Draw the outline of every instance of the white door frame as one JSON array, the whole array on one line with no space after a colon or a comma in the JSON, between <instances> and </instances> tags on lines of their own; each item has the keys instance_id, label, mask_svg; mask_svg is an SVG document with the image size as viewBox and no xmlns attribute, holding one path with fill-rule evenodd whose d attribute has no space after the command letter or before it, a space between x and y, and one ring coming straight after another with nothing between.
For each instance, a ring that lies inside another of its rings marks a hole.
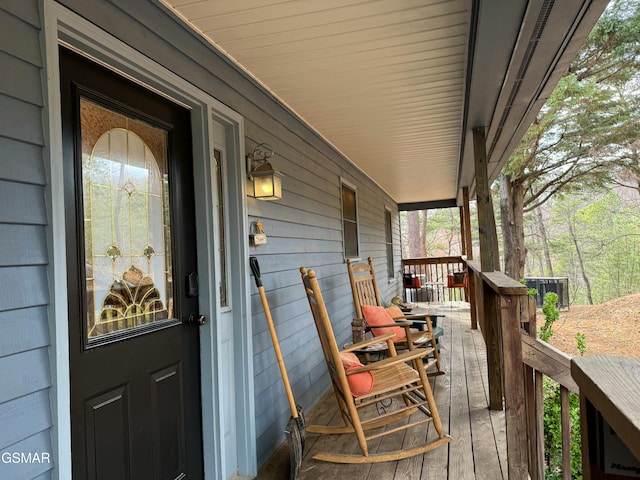
<instances>
[{"instance_id":1,"label":"white door frame","mask_svg":"<svg viewBox=\"0 0 640 480\"><path fill-rule=\"evenodd\" d=\"M49 276L51 299L49 310L51 339L50 358L53 382L51 392L53 424L52 443L55 461L54 476L60 479L71 478L71 456L68 319L67 312L65 218L62 166L62 138L60 110L58 47L61 43L85 55L191 110L195 183L198 268L200 279L200 312L208 318L200 333L201 387L204 467L206 478L220 478L224 467L221 452L222 411L219 385L224 359L219 358L217 310L218 296L215 265L217 218L211 202L214 187L209 172L209 159L213 158L212 119L223 123L230 135L228 177L230 244L234 246L230 264L236 272L231 285L237 329L235 338L237 411L248 413L237 417L239 475L253 476L257 474L252 338L249 277L246 273L248 259L244 148L244 122L240 115L186 81L52 0L42 0L44 61L43 82L46 86L44 124L47 141L45 149L45 167L47 178Z\"/></svg>"}]
</instances>

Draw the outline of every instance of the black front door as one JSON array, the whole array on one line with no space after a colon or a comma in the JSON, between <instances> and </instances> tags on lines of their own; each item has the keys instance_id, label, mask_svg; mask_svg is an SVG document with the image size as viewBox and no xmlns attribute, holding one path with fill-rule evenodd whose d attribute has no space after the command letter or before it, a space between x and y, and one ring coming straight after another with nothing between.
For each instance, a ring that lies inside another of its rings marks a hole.
<instances>
[{"instance_id":1,"label":"black front door","mask_svg":"<svg viewBox=\"0 0 640 480\"><path fill-rule=\"evenodd\" d=\"M78 479L166 479L203 477L198 326L188 318L197 318L197 290L193 177L189 111L156 94L62 47L60 57L66 218L73 478Z\"/></svg>"}]
</instances>

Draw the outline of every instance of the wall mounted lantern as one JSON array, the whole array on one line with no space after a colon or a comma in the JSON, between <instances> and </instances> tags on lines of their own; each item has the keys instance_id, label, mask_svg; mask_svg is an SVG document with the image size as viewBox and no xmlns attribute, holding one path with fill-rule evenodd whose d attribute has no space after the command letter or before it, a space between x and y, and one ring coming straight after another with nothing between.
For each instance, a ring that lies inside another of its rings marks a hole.
<instances>
[{"instance_id":1,"label":"wall mounted lantern","mask_svg":"<svg viewBox=\"0 0 640 480\"><path fill-rule=\"evenodd\" d=\"M249 196L262 200L279 200L282 196L282 187L281 182L282 174L269 163L268 159L273 156L274 152L273 148L269 145L265 143L259 143L247 157L247 169L248 175L247 192Z\"/></svg>"}]
</instances>

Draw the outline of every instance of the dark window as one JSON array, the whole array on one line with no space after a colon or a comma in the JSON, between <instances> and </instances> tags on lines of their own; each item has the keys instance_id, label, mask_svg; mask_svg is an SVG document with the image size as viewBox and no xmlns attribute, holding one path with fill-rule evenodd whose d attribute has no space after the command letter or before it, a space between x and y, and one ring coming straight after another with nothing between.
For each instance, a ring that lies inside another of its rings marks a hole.
<instances>
[{"instance_id":1,"label":"dark window","mask_svg":"<svg viewBox=\"0 0 640 480\"><path fill-rule=\"evenodd\" d=\"M359 257L358 232L356 194L356 190L342 183L342 219L343 225L344 253L346 258L352 258Z\"/></svg>"},{"instance_id":2,"label":"dark window","mask_svg":"<svg viewBox=\"0 0 640 480\"><path fill-rule=\"evenodd\" d=\"M395 274L393 245L392 222L392 214L390 210L385 208L385 238L387 261L387 270L388 278L394 278Z\"/></svg>"}]
</instances>

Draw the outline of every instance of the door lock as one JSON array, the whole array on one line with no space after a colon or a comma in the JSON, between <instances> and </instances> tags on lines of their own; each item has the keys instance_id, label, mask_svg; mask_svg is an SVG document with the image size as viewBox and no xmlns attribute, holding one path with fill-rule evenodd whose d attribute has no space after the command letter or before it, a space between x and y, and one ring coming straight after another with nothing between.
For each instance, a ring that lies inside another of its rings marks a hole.
<instances>
[{"instance_id":1,"label":"door lock","mask_svg":"<svg viewBox=\"0 0 640 480\"><path fill-rule=\"evenodd\" d=\"M187 322L189 326L201 326L205 324L206 322L206 317L203 315L195 315L191 314L189 317L188 322Z\"/></svg>"}]
</instances>

